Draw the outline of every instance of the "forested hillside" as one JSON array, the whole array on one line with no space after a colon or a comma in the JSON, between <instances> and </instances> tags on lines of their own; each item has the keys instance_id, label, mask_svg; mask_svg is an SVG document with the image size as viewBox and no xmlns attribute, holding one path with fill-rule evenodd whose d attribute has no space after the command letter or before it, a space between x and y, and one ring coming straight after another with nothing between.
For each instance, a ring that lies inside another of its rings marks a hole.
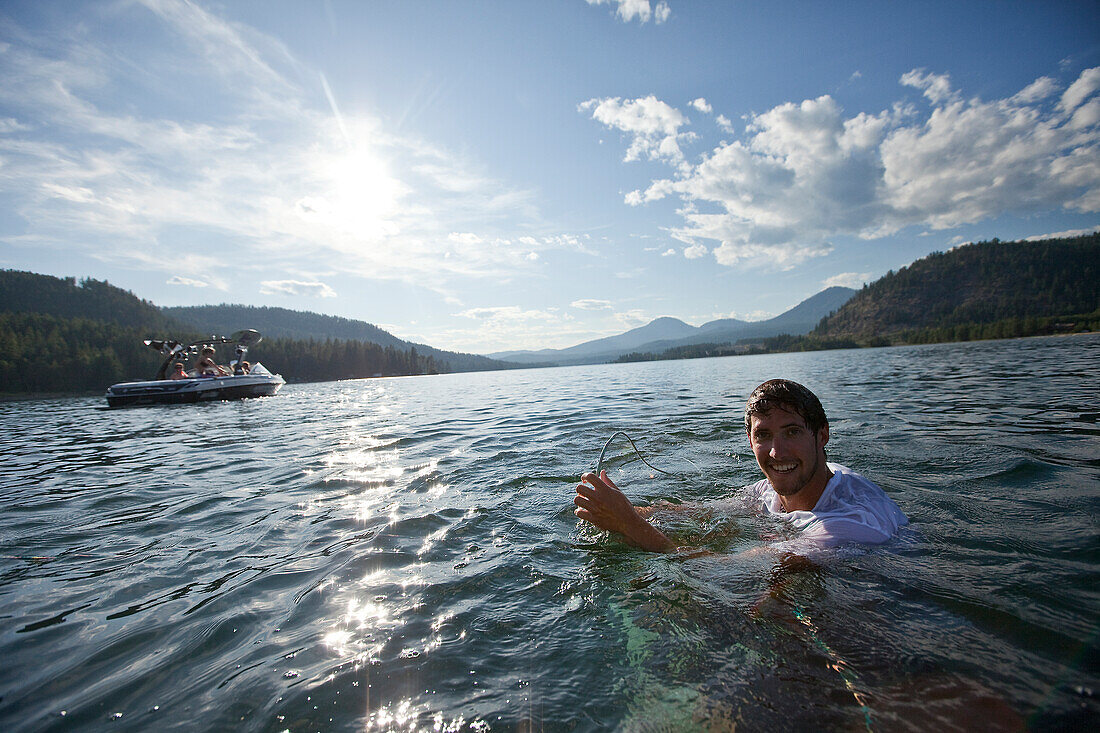
<instances>
[{"instance_id":1,"label":"forested hillside","mask_svg":"<svg viewBox=\"0 0 1100 733\"><path fill-rule=\"evenodd\" d=\"M33 313L65 318L78 318L111 323L126 327L143 328L178 328L178 322L173 321L156 306L106 282L87 278L77 281L75 277L60 278L21 271L3 270L0 274L0 313Z\"/></svg>"},{"instance_id":2,"label":"forested hillside","mask_svg":"<svg viewBox=\"0 0 1100 733\"><path fill-rule=\"evenodd\" d=\"M163 312L173 319L184 322L200 333L230 333L244 327L253 328L265 335L265 342L260 346L270 348L267 339L275 338L303 342L350 341L369 342L360 347L333 346L325 353L375 353L368 345L404 352L415 350L421 358L432 358L430 369L442 371L472 371L511 368L517 365L478 355L445 351L423 344L407 342L370 323L340 317L273 307L259 307L229 304L203 306L162 308ZM349 356L350 362L360 362L359 356ZM403 373L378 368L377 372L392 373ZM311 347L310 352L319 353Z\"/></svg>"},{"instance_id":3,"label":"forested hillside","mask_svg":"<svg viewBox=\"0 0 1100 733\"><path fill-rule=\"evenodd\" d=\"M141 343L149 334L143 329L115 324L108 321L82 318L64 318L46 314L0 312L0 393L79 392L104 389L111 384L129 377L151 378L162 358Z\"/></svg>"},{"instance_id":4,"label":"forested hillside","mask_svg":"<svg viewBox=\"0 0 1100 733\"><path fill-rule=\"evenodd\" d=\"M834 315L823 320L810 336L826 339L851 339L863 343L900 343L1018 336L1052 331L1094 328L1100 317L1100 233L1081 237L1035 241L1002 242L995 240L966 245L946 252L931 254L864 287Z\"/></svg>"},{"instance_id":5,"label":"forested hillside","mask_svg":"<svg viewBox=\"0 0 1100 733\"><path fill-rule=\"evenodd\" d=\"M238 330L240 323L245 322L268 337L304 340L315 339L323 340L327 339L368 341L383 346L405 346L404 342L386 331L369 323L338 317L274 307L260 307L230 304L200 306L166 307L160 309L164 314L201 332L223 333Z\"/></svg>"},{"instance_id":6,"label":"forested hillside","mask_svg":"<svg viewBox=\"0 0 1100 733\"><path fill-rule=\"evenodd\" d=\"M60 278L27 272L0 270L0 394L101 391L116 381L153 378L162 356L142 344L145 338L171 338L189 343L218 332L222 336L255 325L245 321L214 330L198 329L169 317L154 305L106 282L90 279ZM460 357L455 364L437 356L446 353L404 345L382 345L351 340L267 338L248 352L251 360L262 360L272 371L281 372L288 381L321 381L330 379L421 374L467 370ZM477 368L499 368L506 365L475 356ZM228 347L220 347L219 358L224 362L232 355Z\"/></svg>"},{"instance_id":7,"label":"forested hillside","mask_svg":"<svg viewBox=\"0 0 1100 733\"><path fill-rule=\"evenodd\" d=\"M86 391L100 389L129 375L152 375L160 361L159 355L142 345L142 340L174 325L154 305L105 282L92 279L59 278L26 272L6 270L0 272L0 392L9 393Z\"/></svg>"},{"instance_id":8,"label":"forested hillside","mask_svg":"<svg viewBox=\"0 0 1100 733\"><path fill-rule=\"evenodd\" d=\"M368 323L280 309L225 306L163 310L106 282L0 270L0 393L99 391L118 380L151 378L161 357L141 344L143 339L168 337L188 341L254 327L267 337L248 354L293 382L503 368L517 366L470 354L456 354L405 342ZM809 334L686 346L657 355L633 353L622 360L669 358L1009 337L1100 329L1100 233L1087 236L1031 242L982 242L927 256L868 285ZM305 331L325 338L300 338ZM188 314L187 323L171 317ZM230 358L223 346L222 361Z\"/></svg>"},{"instance_id":9,"label":"forested hillside","mask_svg":"<svg viewBox=\"0 0 1100 733\"><path fill-rule=\"evenodd\" d=\"M1100 233L1079 237L1033 241L1001 242L995 239L932 254L865 286L833 315L825 317L810 334L743 339L735 343L711 343L670 349L659 354L633 353L619 358L621 362L847 348L1004 338L1100 330Z\"/></svg>"}]
</instances>

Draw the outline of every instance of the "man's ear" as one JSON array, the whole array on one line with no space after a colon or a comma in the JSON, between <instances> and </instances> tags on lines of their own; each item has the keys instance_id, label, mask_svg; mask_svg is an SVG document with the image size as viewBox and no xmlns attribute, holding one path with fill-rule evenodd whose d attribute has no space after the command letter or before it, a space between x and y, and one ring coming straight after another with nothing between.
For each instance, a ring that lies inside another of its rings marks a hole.
<instances>
[{"instance_id":1,"label":"man's ear","mask_svg":"<svg viewBox=\"0 0 1100 733\"><path fill-rule=\"evenodd\" d=\"M830 436L828 423L818 431L818 438L821 448L823 448L827 445Z\"/></svg>"}]
</instances>

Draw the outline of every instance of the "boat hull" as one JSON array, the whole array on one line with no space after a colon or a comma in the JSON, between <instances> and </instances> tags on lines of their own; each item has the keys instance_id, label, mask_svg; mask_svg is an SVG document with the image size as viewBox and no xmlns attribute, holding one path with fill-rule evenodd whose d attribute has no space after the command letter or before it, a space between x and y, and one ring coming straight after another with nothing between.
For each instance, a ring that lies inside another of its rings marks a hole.
<instances>
[{"instance_id":1,"label":"boat hull","mask_svg":"<svg viewBox=\"0 0 1100 733\"><path fill-rule=\"evenodd\" d=\"M107 388L106 397L109 407L117 407L162 404L179 404L209 401L232 400L275 395L286 382L278 375L240 375L236 376L211 377L119 383Z\"/></svg>"}]
</instances>

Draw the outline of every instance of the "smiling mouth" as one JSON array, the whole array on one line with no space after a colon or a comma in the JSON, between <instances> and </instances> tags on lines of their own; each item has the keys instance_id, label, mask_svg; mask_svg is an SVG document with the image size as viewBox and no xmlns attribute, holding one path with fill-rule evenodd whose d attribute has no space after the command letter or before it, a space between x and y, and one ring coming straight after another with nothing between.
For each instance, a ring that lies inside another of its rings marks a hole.
<instances>
[{"instance_id":1,"label":"smiling mouth","mask_svg":"<svg viewBox=\"0 0 1100 733\"><path fill-rule=\"evenodd\" d=\"M797 463L783 463L781 464L773 463L768 465L774 472L782 474L793 472L797 467Z\"/></svg>"}]
</instances>

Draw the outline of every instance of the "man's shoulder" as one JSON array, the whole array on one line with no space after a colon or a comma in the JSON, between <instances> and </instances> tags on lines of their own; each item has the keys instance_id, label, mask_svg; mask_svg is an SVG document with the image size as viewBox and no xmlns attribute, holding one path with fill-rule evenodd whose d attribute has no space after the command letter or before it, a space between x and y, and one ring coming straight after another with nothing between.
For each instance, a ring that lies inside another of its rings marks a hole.
<instances>
[{"instance_id":1,"label":"man's shoulder","mask_svg":"<svg viewBox=\"0 0 1100 733\"><path fill-rule=\"evenodd\" d=\"M751 492L758 492L770 488L770 484L766 478L765 479L761 479L746 486L744 490Z\"/></svg>"},{"instance_id":2,"label":"man's shoulder","mask_svg":"<svg viewBox=\"0 0 1100 733\"><path fill-rule=\"evenodd\" d=\"M874 492L884 493L882 489L879 485L858 472L854 471L846 466L839 464L828 462L827 465L834 476L831 482L839 486L846 486L857 487Z\"/></svg>"},{"instance_id":3,"label":"man's shoulder","mask_svg":"<svg viewBox=\"0 0 1100 733\"><path fill-rule=\"evenodd\" d=\"M746 486L743 490L743 494L748 497L754 499L761 499L775 493L767 479L762 479Z\"/></svg>"},{"instance_id":4,"label":"man's shoulder","mask_svg":"<svg viewBox=\"0 0 1100 733\"><path fill-rule=\"evenodd\" d=\"M865 516L869 514L877 515L884 520L902 525L907 522L904 514L897 505L878 484L843 465L829 463L829 468L834 472L834 479L829 483L835 483L826 506L821 508L826 513L846 514L854 510L858 514Z\"/></svg>"}]
</instances>

